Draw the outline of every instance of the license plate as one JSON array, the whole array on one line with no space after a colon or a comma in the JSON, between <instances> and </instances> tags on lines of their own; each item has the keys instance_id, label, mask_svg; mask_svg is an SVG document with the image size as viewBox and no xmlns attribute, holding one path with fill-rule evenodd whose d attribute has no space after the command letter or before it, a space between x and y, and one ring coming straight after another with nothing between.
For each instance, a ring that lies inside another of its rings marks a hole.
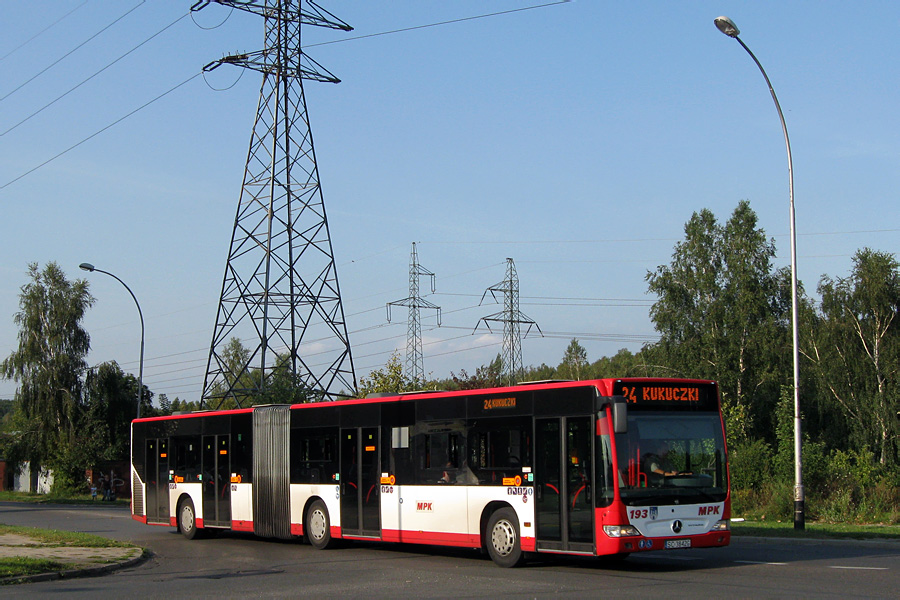
<instances>
[{"instance_id":1,"label":"license plate","mask_svg":"<svg viewBox=\"0 0 900 600\"><path fill-rule=\"evenodd\" d=\"M668 549L691 548L691 539L677 539L675 540L665 540L665 548Z\"/></svg>"}]
</instances>

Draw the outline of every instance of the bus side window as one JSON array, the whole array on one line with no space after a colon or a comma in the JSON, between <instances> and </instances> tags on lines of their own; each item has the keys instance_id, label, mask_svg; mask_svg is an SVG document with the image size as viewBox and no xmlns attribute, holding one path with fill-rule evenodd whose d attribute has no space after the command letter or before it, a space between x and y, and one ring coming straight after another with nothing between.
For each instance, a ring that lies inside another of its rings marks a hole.
<instances>
[{"instance_id":1,"label":"bus side window","mask_svg":"<svg viewBox=\"0 0 900 600\"><path fill-rule=\"evenodd\" d=\"M176 483L195 483L200 481L200 440L199 436L185 436L172 438L172 444L175 456L174 474Z\"/></svg>"},{"instance_id":2,"label":"bus side window","mask_svg":"<svg viewBox=\"0 0 900 600\"><path fill-rule=\"evenodd\" d=\"M438 484L455 483L464 453L464 439L460 431L461 427L458 423L451 423L444 422L423 424L411 439L409 445L413 448L416 459L416 484Z\"/></svg>"},{"instance_id":3,"label":"bus side window","mask_svg":"<svg viewBox=\"0 0 900 600\"><path fill-rule=\"evenodd\" d=\"M304 429L296 428L291 430L291 483L304 483L311 484L331 482L337 472L336 448L337 434L335 430L326 428Z\"/></svg>"},{"instance_id":4,"label":"bus side window","mask_svg":"<svg viewBox=\"0 0 900 600\"><path fill-rule=\"evenodd\" d=\"M532 467L532 462L530 436L531 426L529 419L485 419L473 423L469 435L469 465L481 483L502 485L502 479L522 474L523 467Z\"/></svg>"}]
</instances>

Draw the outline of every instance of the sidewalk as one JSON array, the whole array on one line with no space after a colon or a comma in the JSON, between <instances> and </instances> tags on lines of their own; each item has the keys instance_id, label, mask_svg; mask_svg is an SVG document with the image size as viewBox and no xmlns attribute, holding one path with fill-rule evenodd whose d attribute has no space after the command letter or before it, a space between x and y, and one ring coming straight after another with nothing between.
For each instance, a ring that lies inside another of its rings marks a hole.
<instances>
[{"instance_id":1,"label":"sidewalk","mask_svg":"<svg viewBox=\"0 0 900 600\"><path fill-rule=\"evenodd\" d=\"M0 558L21 557L52 560L65 565L65 569L44 573L0 578L0 585L51 580L56 579L95 576L104 574L141 563L145 558L141 547L113 548L103 548L68 546L49 545L33 538L17 534L0 534Z\"/></svg>"}]
</instances>

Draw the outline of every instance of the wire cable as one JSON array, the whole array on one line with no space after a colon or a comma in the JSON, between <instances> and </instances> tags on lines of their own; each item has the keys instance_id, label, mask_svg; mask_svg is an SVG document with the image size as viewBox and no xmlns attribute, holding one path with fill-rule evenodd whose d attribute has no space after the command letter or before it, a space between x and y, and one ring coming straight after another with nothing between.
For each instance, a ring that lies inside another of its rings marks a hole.
<instances>
[{"instance_id":1,"label":"wire cable","mask_svg":"<svg viewBox=\"0 0 900 600\"><path fill-rule=\"evenodd\" d=\"M460 18L446 21L404 28L383 32L363 35L312 44L303 47L306 48L334 44L388 35L440 26L491 17L504 15L568 3L571 0L558 0L558 1L492 13Z\"/></svg>"},{"instance_id":2,"label":"wire cable","mask_svg":"<svg viewBox=\"0 0 900 600\"><path fill-rule=\"evenodd\" d=\"M4 136L54 104L66 96L108 69L141 47L173 26L186 17L189 13L186 13L162 29L155 33L114 60L65 92L4 131L0 135Z\"/></svg>"},{"instance_id":3,"label":"wire cable","mask_svg":"<svg viewBox=\"0 0 900 600\"><path fill-rule=\"evenodd\" d=\"M0 98L0 102L6 99L13 94L18 91L63 60L97 37L130 14L132 12L144 4L146 0L141 0L141 2L88 38L27 80Z\"/></svg>"},{"instance_id":4,"label":"wire cable","mask_svg":"<svg viewBox=\"0 0 900 600\"><path fill-rule=\"evenodd\" d=\"M200 71L190 77L137 108L109 124L101 129L64 150L40 164L30 169L4 184L0 188L2 190L16 182L50 163L109 129L136 113L200 76Z\"/></svg>"},{"instance_id":5,"label":"wire cable","mask_svg":"<svg viewBox=\"0 0 900 600\"><path fill-rule=\"evenodd\" d=\"M14 48L1 57L0 56L0 61L4 60L11 55L31 42L57 24L72 14L82 7L87 4L87 0L85 0L80 4L49 25L32 36L27 40L23 42L18 46Z\"/></svg>"}]
</instances>

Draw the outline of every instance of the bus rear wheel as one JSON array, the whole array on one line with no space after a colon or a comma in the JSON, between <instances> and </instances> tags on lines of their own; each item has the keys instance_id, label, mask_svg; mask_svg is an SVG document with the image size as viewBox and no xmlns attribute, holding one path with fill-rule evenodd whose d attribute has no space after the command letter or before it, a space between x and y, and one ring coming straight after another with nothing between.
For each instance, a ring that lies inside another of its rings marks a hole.
<instances>
[{"instance_id":1,"label":"bus rear wheel","mask_svg":"<svg viewBox=\"0 0 900 600\"><path fill-rule=\"evenodd\" d=\"M323 550L332 547L333 541L330 531L330 518L327 508L322 500L315 500L308 509L304 523L304 527L306 535L311 545L316 549Z\"/></svg>"},{"instance_id":2,"label":"bus rear wheel","mask_svg":"<svg viewBox=\"0 0 900 600\"><path fill-rule=\"evenodd\" d=\"M521 565L524 560L524 554L521 549L521 545L517 515L513 509L508 507L497 510L493 513L488 521L486 533L487 534L486 547L491 558L499 567L510 568Z\"/></svg>"},{"instance_id":3,"label":"bus rear wheel","mask_svg":"<svg viewBox=\"0 0 900 600\"><path fill-rule=\"evenodd\" d=\"M177 517L178 529L186 539L190 540L197 537L198 531L196 523L196 515L192 501L188 497L180 502L178 506Z\"/></svg>"}]
</instances>

